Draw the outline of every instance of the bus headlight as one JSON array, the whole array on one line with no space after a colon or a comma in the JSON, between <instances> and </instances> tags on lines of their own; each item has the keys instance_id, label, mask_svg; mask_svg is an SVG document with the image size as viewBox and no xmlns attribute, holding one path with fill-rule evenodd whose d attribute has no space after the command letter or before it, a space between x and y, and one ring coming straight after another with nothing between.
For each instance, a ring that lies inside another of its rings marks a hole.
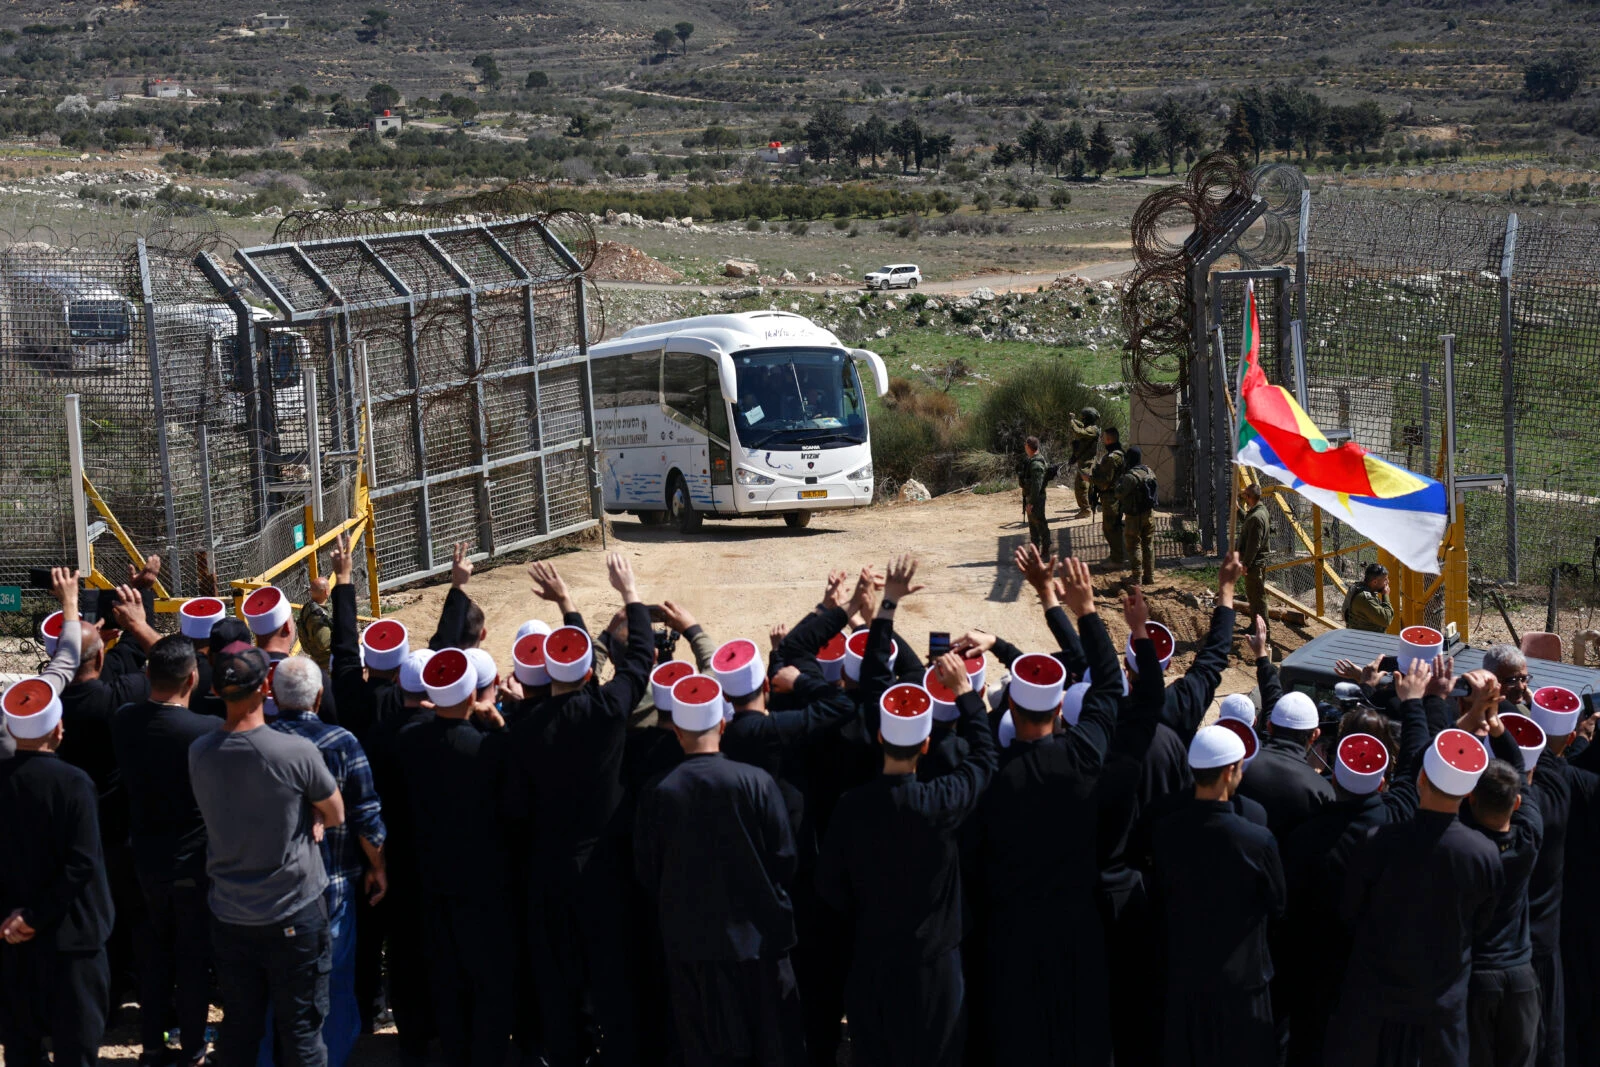
<instances>
[{"instance_id":1,"label":"bus headlight","mask_svg":"<svg viewBox=\"0 0 1600 1067\"><path fill-rule=\"evenodd\" d=\"M738 484L749 486L763 486L775 484L775 479L759 473L751 471L741 467L735 470L735 479Z\"/></svg>"},{"instance_id":2,"label":"bus headlight","mask_svg":"<svg viewBox=\"0 0 1600 1067\"><path fill-rule=\"evenodd\" d=\"M865 466L855 471L848 475L848 479L853 481L860 480L871 480L873 477L873 468L870 463Z\"/></svg>"}]
</instances>

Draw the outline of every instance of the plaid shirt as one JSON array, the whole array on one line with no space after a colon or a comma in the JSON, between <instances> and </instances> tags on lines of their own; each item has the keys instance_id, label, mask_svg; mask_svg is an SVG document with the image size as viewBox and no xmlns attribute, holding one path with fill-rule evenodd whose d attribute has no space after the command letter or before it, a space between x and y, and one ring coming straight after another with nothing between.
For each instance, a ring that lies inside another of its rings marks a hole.
<instances>
[{"instance_id":1,"label":"plaid shirt","mask_svg":"<svg viewBox=\"0 0 1600 1067\"><path fill-rule=\"evenodd\" d=\"M282 716L271 723L273 729L307 738L318 748L342 795L346 820L339 826L326 829L321 846L322 857L329 879L327 899L331 915L350 897L352 884L360 884L366 865L358 837L381 849L386 837L379 796L374 787L371 769L361 744L347 729L322 722L313 711L304 711Z\"/></svg>"}]
</instances>

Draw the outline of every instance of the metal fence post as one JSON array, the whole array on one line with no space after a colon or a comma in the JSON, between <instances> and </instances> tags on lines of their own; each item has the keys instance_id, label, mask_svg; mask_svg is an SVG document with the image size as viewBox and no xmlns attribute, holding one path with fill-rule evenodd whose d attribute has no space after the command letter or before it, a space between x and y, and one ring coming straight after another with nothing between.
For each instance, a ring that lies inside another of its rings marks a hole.
<instances>
[{"instance_id":1,"label":"metal fence post","mask_svg":"<svg viewBox=\"0 0 1600 1067\"><path fill-rule=\"evenodd\" d=\"M549 503L545 449L545 428L543 416L543 393L537 344L538 340L534 297L532 285L523 287L524 334L533 371L532 376L534 417L535 447L538 451L537 467L539 480L539 520L538 530L541 535L548 535L550 530Z\"/></svg>"},{"instance_id":2,"label":"metal fence post","mask_svg":"<svg viewBox=\"0 0 1600 1067\"><path fill-rule=\"evenodd\" d=\"M1212 458L1214 406L1216 402L1212 395L1212 357L1206 328L1207 310L1203 269L1191 268L1189 278L1192 323L1190 379L1192 383L1194 438L1194 486L1196 507L1199 519L1202 552L1209 553L1215 549L1216 539L1212 493Z\"/></svg>"},{"instance_id":3,"label":"metal fence post","mask_svg":"<svg viewBox=\"0 0 1600 1067\"><path fill-rule=\"evenodd\" d=\"M472 394L474 409L471 427L480 467L476 494L478 511L478 536L480 548L491 556L495 554L492 503L492 470L490 465L486 402L483 378L484 360L478 323L477 292L473 290L468 292L464 300L468 329L468 344L467 357L472 379Z\"/></svg>"},{"instance_id":4,"label":"metal fence post","mask_svg":"<svg viewBox=\"0 0 1600 1067\"><path fill-rule=\"evenodd\" d=\"M216 545L212 499L211 468L209 448L209 436L206 421L202 416L197 428L197 442L200 464L201 502L207 562L207 568L214 572L216 566L215 555Z\"/></svg>"},{"instance_id":5,"label":"metal fence post","mask_svg":"<svg viewBox=\"0 0 1600 1067\"><path fill-rule=\"evenodd\" d=\"M254 354L254 331L250 306L241 294L240 288L231 281L222 267L209 253L201 252L194 262L235 313L237 320L235 337L237 366L245 371L244 380L238 383L248 389L245 410L251 479L251 499L255 509L255 525L258 533L266 528L269 501L265 460L266 438L259 400L262 390L260 365Z\"/></svg>"},{"instance_id":6,"label":"metal fence post","mask_svg":"<svg viewBox=\"0 0 1600 1067\"><path fill-rule=\"evenodd\" d=\"M1446 458L1445 474L1449 511L1449 521L1454 522L1459 521L1455 484L1455 454L1456 446L1454 334L1446 334L1440 336L1444 349L1444 438Z\"/></svg>"},{"instance_id":7,"label":"metal fence post","mask_svg":"<svg viewBox=\"0 0 1600 1067\"><path fill-rule=\"evenodd\" d=\"M1230 550L1231 514L1235 476L1231 440L1234 436L1234 419L1228 415L1228 398L1231 394L1228 385L1223 330L1219 323L1214 329L1215 351L1212 387L1216 397L1213 416L1212 476L1217 548L1218 558L1225 557Z\"/></svg>"},{"instance_id":8,"label":"metal fence post","mask_svg":"<svg viewBox=\"0 0 1600 1067\"><path fill-rule=\"evenodd\" d=\"M76 392L65 396L65 416L68 444L74 531L78 570L83 577L87 577L93 569L88 535L87 502L84 487L84 460L81 427L80 396Z\"/></svg>"},{"instance_id":9,"label":"metal fence post","mask_svg":"<svg viewBox=\"0 0 1600 1067\"><path fill-rule=\"evenodd\" d=\"M588 454L591 486L591 517L599 522L602 536L602 548L606 547L607 535L603 512L602 489L599 465L596 418L593 401L591 364L588 359L588 321L586 303L586 280L581 273L576 277L576 320L579 352L584 355L582 397L588 441Z\"/></svg>"},{"instance_id":10,"label":"metal fence post","mask_svg":"<svg viewBox=\"0 0 1600 1067\"><path fill-rule=\"evenodd\" d=\"M323 489L321 463L321 444L319 420L316 370L314 365L306 368L302 376L306 422L309 507L314 520L319 528L323 525Z\"/></svg>"},{"instance_id":11,"label":"metal fence post","mask_svg":"<svg viewBox=\"0 0 1600 1067\"><path fill-rule=\"evenodd\" d=\"M136 243L143 309L152 401L157 440L157 455L163 492L167 546L171 580L171 591L174 596L182 596L181 569L176 558L178 544L176 515L169 458L168 431L165 416L165 403L159 355L158 336L154 312L154 301L147 247L142 237Z\"/></svg>"},{"instance_id":12,"label":"metal fence post","mask_svg":"<svg viewBox=\"0 0 1600 1067\"><path fill-rule=\"evenodd\" d=\"M1502 417L1505 476L1506 541L1508 580L1513 583L1519 582L1518 524L1516 491L1515 432L1514 326L1512 303L1512 282L1518 221L1517 214L1511 213L1507 218L1499 279L1501 332Z\"/></svg>"},{"instance_id":13,"label":"metal fence post","mask_svg":"<svg viewBox=\"0 0 1600 1067\"><path fill-rule=\"evenodd\" d=\"M1425 359L1421 361L1420 374L1420 383L1422 452L1425 462L1432 456L1431 441L1431 395L1429 362ZM1425 468L1424 473L1432 476L1432 472Z\"/></svg>"},{"instance_id":14,"label":"metal fence post","mask_svg":"<svg viewBox=\"0 0 1600 1067\"><path fill-rule=\"evenodd\" d=\"M1309 221L1311 205L1311 194L1309 188L1301 191L1296 260L1296 286L1298 302L1298 318L1303 324L1307 317L1308 289L1308 249Z\"/></svg>"}]
</instances>

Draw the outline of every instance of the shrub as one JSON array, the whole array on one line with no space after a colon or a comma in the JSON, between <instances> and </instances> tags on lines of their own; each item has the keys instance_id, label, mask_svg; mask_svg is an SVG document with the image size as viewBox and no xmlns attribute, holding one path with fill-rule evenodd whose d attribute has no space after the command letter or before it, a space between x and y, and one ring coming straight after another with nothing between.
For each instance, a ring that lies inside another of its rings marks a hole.
<instances>
[{"instance_id":1,"label":"shrub","mask_svg":"<svg viewBox=\"0 0 1600 1067\"><path fill-rule=\"evenodd\" d=\"M795 236L804 236L808 231L809 225L806 221L796 220L788 223L786 229L789 234Z\"/></svg>"},{"instance_id":2,"label":"shrub","mask_svg":"<svg viewBox=\"0 0 1600 1067\"><path fill-rule=\"evenodd\" d=\"M980 407L971 419L969 441L973 448L1003 455L1020 454L1024 439L1033 434L1046 443L1054 442L1064 446L1070 439L1070 420L1083 406L1105 406L1095 392L1083 382L1077 369L1066 362L1035 363L1000 381L984 398Z\"/></svg>"},{"instance_id":3,"label":"shrub","mask_svg":"<svg viewBox=\"0 0 1600 1067\"><path fill-rule=\"evenodd\" d=\"M917 478L926 482L934 467L933 459L942 449L941 428L935 421L898 408L886 408L873 418L871 428L872 456L875 474L882 494L889 495L908 479Z\"/></svg>"}]
</instances>

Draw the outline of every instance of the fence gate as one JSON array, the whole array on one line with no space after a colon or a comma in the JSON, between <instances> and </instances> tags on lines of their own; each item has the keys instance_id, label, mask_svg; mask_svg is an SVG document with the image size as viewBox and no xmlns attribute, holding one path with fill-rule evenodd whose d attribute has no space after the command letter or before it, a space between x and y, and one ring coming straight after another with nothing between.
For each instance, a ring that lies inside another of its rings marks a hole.
<instances>
[{"instance_id":1,"label":"fence gate","mask_svg":"<svg viewBox=\"0 0 1600 1067\"><path fill-rule=\"evenodd\" d=\"M588 371L585 285L580 265L538 218L241 249L234 258L278 313L248 332L256 349L240 358L271 380L285 336L326 386L320 397L290 388L294 402L263 402L255 417L266 466L252 491L269 512L285 466L319 453L332 466L366 461L376 517L380 588L449 570L452 544L468 542L474 554L497 555L596 525L601 505L594 463L592 394ZM252 313L218 261L207 257L202 266L243 315ZM357 452L361 408L372 413L365 455ZM325 436L313 452L305 426ZM320 409L311 421L304 418L308 400Z\"/></svg>"}]
</instances>

